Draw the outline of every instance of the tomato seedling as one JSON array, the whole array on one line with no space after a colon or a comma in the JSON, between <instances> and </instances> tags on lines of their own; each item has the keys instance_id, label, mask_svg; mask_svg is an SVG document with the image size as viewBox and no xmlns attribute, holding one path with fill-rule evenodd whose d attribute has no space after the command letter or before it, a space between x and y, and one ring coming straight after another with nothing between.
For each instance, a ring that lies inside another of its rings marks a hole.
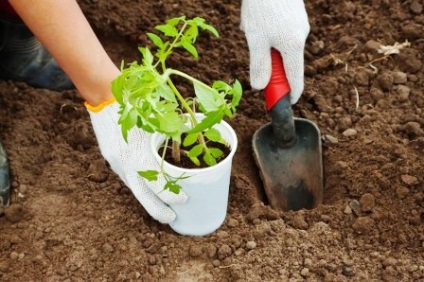
<instances>
[{"instance_id":1,"label":"tomato seedling","mask_svg":"<svg viewBox=\"0 0 424 282\"><path fill-rule=\"evenodd\" d=\"M188 157L198 167L201 159L209 166L215 165L224 152L218 148L211 146L209 141L226 144L220 133L212 127L221 122L225 117L232 118L242 96L242 87L238 80L231 85L221 80L217 80L210 86L188 74L176 69L167 66L167 60L174 52L176 48L182 49L198 60L198 53L195 43L200 31L206 31L219 38L217 30L202 18L198 17L191 19L183 16L167 20L165 24L155 26L160 35L147 33L154 46L152 50L147 47L139 47L142 57L141 62L133 62L126 66L122 62L121 73L112 83L112 91L117 101L120 105L120 117L119 121L124 139L127 140L128 131L136 127L150 133L158 132L165 135L166 139L162 156L162 164L169 145L172 141L172 156L177 164L182 154ZM164 171L161 163L161 171L150 170L138 171L139 175L150 181L155 181L160 173L166 178L165 188L178 194L181 188L177 181L185 176L173 178ZM193 87L194 97L184 98L179 89L176 76L191 83ZM192 147L189 151L180 150L180 144ZM196 117L196 113L201 113L205 116L200 120Z\"/></svg>"}]
</instances>

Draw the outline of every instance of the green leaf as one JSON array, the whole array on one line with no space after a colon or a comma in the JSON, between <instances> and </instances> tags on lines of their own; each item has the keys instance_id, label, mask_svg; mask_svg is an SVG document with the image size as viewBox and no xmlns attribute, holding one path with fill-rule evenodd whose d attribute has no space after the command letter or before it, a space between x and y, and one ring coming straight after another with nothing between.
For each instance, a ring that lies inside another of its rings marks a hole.
<instances>
[{"instance_id":1,"label":"green leaf","mask_svg":"<svg viewBox=\"0 0 424 282\"><path fill-rule=\"evenodd\" d=\"M233 90L232 95L233 93L233 98L231 102L233 109L234 112L236 110L234 109L238 106L241 99L243 90L241 84L237 79L233 85Z\"/></svg>"},{"instance_id":2,"label":"green leaf","mask_svg":"<svg viewBox=\"0 0 424 282\"><path fill-rule=\"evenodd\" d=\"M202 106L206 112L210 112L216 110L217 107L219 107L225 103L225 102L219 95L217 90L207 86L207 85L194 81L193 84L196 96L199 102Z\"/></svg>"},{"instance_id":3,"label":"green leaf","mask_svg":"<svg viewBox=\"0 0 424 282\"><path fill-rule=\"evenodd\" d=\"M196 40L199 34L197 25L192 25L184 32L183 37L182 39L185 40L190 41L190 43L194 43Z\"/></svg>"},{"instance_id":4,"label":"green leaf","mask_svg":"<svg viewBox=\"0 0 424 282\"><path fill-rule=\"evenodd\" d=\"M209 151L214 158L216 159L222 156L223 155L223 151L218 148L209 148Z\"/></svg>"},{"instance_id":5,"label":"green leaf","mask_svg":"<svg viewBox=\"0 0 424 282\"><path fill-rule=\"evenodd\" d=\"M160 31L165 35L167 36L174 37L178 36L179 32L178 31L174 26L169 24L164 24L166 25L160 25L156 26L156 29Z\"/></svg>"},{"instance_id":6,"label":"green leaf","mask_svg":"<svg viewBox=\"0 0 424 282\"><path fill-rule=\"evenodd\" d=\"M151 33L147 33L147 36L151 39L155 46L160 47L158 48L162 48L164 45L164 44L161 38L155 34Z\"/></svg>"},{"instance_id":7,"label":"green leaf","mask_svg":"<svg viewBox=\"0 0 424 282\"><path fill-rule=\"evenodd\" d=\"M219 90L217 91L222 91L226 93L230 92L232 88L230 88L232 87L223 81L219 80L217 81L215 81L212 86L213 88Z\"/></svg>"},{"instance_id":8,"label":"green leaf","mask_svg":"<svg viewBox=\"0 0 424 282\"><path fill-rule=\"evenodd\" d=\"M194 165L195 164L196 166L200 166L200 162L198 158L196 157L190 157L190 159Z\"/></svg>"},{"instance_id":9,"label":"green leaf","mask_svg":"<svg viewBox=\"0 0 424 282\"><path fill-rule=\"evenodd\" d=\"M164 98L164 99L174 103L177 103L177 100L174 94L172 89L166 84L160 84L156 89L157 93L161 96L160 97Z\"/></svg>"},{"instance_id":10,"label":"green leaf","mask_svg":"<svg viewBox=\"0 0 424 282\"><path fill-rule=\"evenodd\" d=\"M190 133L199 133L213 127L214 125L219 123L222 121L223 117L223 112L224 111L220 110L219 111L211 112L202 119L200 123L199 123L193 128L188 132Z\"/></svg>"},{"instance_id":11,"label":"green leaf","mask_svg":"<svg viewBox=\"0 0 424 282\"><path fill-rule=\"evenodd\" d=\"M181 127L179 116L176 112L167 112L165 113L158 113L155 115L159 122L160 123L159 128L160 131L166 134L170 134L178 131Z\"/></svg>"},{"instance_id":12,"label":"green leaf","mask_svg":"<svg viewBox=\"0 0 424 282\"><path fill-rule=\"evenodd\" d=\"M201 25L199 26L205 30L207 30L212 33L215 37L219 38L219 34L217 30L212 26L208 25Z\"/></svg>"},{"instance_id":13,"label":"green leaf","mask_svg":"<svg viewBox=\"0 0 424 282\"><path fill-rule=\"evenodd\" d=\"M138 174L142 177L148 180L149 181L157 181L159 172L154 170L147 170L145 171L138 171Z\"/></svg>"},{"instance_id":14,"label":"green leaf","mask_svg":"<svg viewBox=\"0 0 424 282\"><path fill-rule=\"evenodd\" d=\"M197 157L202 154L203 150L203 145L201 144L197 144L199 145L194 146L187 154L188 157L192 158Z\"/></svg>"},{"instance_id":15,"label":"green leaf","mask_svg":"<svg viewBox=\"0 0 424 282\"><path fill-rule=\"evenodd\" d=\"M179 194L182 188L176 181L169 181L165 184L164 188L165 190L167 189L171 192L176 193L174 194Z\"/></svg>"},{"instance_id":16,"label":"green leaf","mask_svg":"<svg viewBox=\"0 0 424 282\"><path fill-rule=\"evenodd\" d=\"M193 134L189 134L184 138L183 145L184 146L186 147L191 145L195 143L196 142L198 138L198 134L196 133L191 133Z\"/></svg>"},{"instance_id":17,"label":"green leaf","mask_svg":"<svg viewBox=\"0 0 424 282\"><path fill-rule=\"evenodd\" d=\"M150 48L139 47L139 51L140 51L143 57L142 62L143 60L143 64L149 66L153 64L154 57L149 49Z\"/></svg>"},{"instance_id":18,"label":"green leaf","mask_svg":"<svg viewBox=\"0 0 424 282\"><path fill-rule=\"evenodd\" d=\"M208 166L212 166L216 164L216 160L212 155L210 152L206 152L203 157L203 159Z\"/></svg>"},{"instance_id":19,"label":"green leaf","mask_svg":"<svg viewBox=\"0 0 424 282\"><path fill-rule=\"evenodd\" d=\"M211 141L220 143L225 144L226 144L226 141L222 138L220 133L217 129L213 128L211 128L204 133L205 137Z\"/></svg>"},{"instance_id":20,"label":"green leaf","mask_svg":"<svg viewBox=\"0 0 424 282\"><path fill-rule=\"evenodd\" d=\"M193 57L197 59L198 58L198 54L197 50L189 40L182 40L181 43L183 48L190 53Z\"/></svg>"},{"instance_id":21,"label":"green leaf","mask_svg":"<svg viewBox=\"0 0 424 282\"><path fill-rule=\"evenodd\" d=\"M182 17L177 17L169 19L166 21L167 25L174 26L178 25L180 21L185 21L186 17L184 16L180 16Z\"/></svg>"}]
</instances>

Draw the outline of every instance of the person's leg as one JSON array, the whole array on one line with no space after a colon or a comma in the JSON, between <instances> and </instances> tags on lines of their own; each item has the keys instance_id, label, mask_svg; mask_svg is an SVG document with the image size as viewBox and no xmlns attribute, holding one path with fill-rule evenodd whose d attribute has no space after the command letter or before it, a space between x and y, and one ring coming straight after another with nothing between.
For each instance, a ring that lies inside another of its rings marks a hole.
<instances>
[{"instance_id":1,"label":"person's leg","mask_svg":"<svg viewBox=\"0 0 424 282\"><path fill-rule=\"evenodd\" d=\"M75 88L67 76L48 52L41 44L19 17L14 15L10 12L5 11L5 7L0 6L0 79L7 80L22 81L35 87L56 90L62 90Z\"/></svg>"},{"instance_id":2,"label":"person's leg","mask_svg":"<svg viewBox=\"0 0 424 282\"><path fill-rule=\"evenodd\" d=\"M9 169L6 152L5 151L1 143L0 144L0 212L2 212L3 208L9 205L10 199L10 186L9 173Z\"/></svg>"}]
</instances>

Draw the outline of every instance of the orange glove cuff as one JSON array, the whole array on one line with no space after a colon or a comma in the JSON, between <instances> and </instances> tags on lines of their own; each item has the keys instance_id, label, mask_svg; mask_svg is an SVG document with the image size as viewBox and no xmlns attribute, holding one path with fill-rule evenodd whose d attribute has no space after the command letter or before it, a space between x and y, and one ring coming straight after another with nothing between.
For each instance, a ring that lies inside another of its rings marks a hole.
<instances>
[{"instance_id":1,"label":"orange glove cuff","mask_svg":"<svg viewBox=\"0 0 424 282\"><path fill-rule=\"evenodd\" d=\"M114 103L115 101L116 103L116 99L114 97L107 100L96 106L93 106L88 103L89 102L84 102L85 107L90 111L93 112L98 112L102 111L105 107Z\"/></svg>"}]
</instances>

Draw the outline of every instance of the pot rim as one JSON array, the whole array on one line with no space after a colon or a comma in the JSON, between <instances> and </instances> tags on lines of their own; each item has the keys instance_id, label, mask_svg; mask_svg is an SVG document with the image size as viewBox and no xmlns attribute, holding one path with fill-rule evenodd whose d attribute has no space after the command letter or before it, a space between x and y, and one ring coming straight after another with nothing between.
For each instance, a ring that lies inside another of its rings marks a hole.
<instances>
[{"instance_id":1,"label":"pot rim","mask_svg":"<svg viewBox=\"0 0 424 282\"><path fill-rule=\"evenodd\" d=\"M219 162L215 165L207 167L199 168L184 168L176 166L164 160L164 163L169 166L178 171L182 173L184 172L188 172L192 173L201 172L203 173L209 170L213 170L219 167L224 165L228 162L231 162L237 150L238 144L238 140L235 131L231 125L223 120L219 123L214 126L224 126L223 130L227 130L230 136L230 138L225 139L230 146L230 152L226 158ZM165 139L164 134L158 133L156 132L151 135L151 142L150 147L155 158L159 165L161 164L162 160L161 156L158 154L157 149L158 149L155 144L157 144L156 140ZM226 139L232 139L233 143L229 140Z\"/></svg>"}]
</instances>

